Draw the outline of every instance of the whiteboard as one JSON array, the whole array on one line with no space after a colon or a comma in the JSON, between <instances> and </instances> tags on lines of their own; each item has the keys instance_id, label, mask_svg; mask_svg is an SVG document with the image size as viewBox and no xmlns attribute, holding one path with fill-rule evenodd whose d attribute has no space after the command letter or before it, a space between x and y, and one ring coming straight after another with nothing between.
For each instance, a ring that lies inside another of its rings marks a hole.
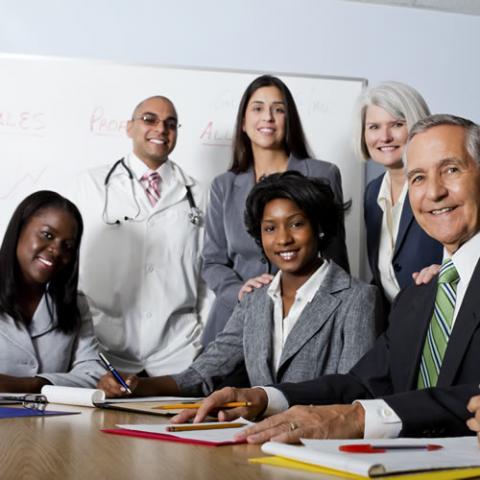
<instances>
[{"instance_id":1,"label":"whiteboard","mask_svg":"<svg viewBox=\"0 0 480 480\"><path fill-rule=\"evenodd\" d=\"M81 171L95 166L114 162L129 151L131 143L125 132L127 121L138 102L152 95L168 96L176 106L181 126L176 147L170 157L198 180L208 182L229 167L232 151L231 144L236 113L241 96L249 83L262 72L217 70L180 67L127 65L99 61L13 55L0 55L0 135L1 170L0 181L0 232L2 236L14 208L27 194L40 189L52 189L68 196L66 188L71 178ZM354 202L346 221L347 244L352 272L356 276L363 273L363 226L362 199L364 183L364 164L354 159L351 147L350 123L354 103L366 83L364 79L276 74L290 87L296 102L313 156L337 164L342 174L344 197Z\"/></svg>"}]
</instances>

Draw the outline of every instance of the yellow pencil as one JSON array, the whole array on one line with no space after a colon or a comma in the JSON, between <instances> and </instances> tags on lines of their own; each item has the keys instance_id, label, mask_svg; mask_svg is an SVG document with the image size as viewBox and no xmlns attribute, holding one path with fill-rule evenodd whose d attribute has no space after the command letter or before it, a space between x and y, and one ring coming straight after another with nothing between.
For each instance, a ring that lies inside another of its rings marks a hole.
<instances>
[{"instance_id":1,"label":"yellow pencil","mask_svg":"<svg viewBox=\"0 0 480 480\"><path fill-rule=\"evenodd\" d=\"M229 428L236 428L248 425L248 424L235 422L225 423L217 424L219 423L203 424L198 424L175 426L169 426L165 429L169 432L193 431L198 430L224 429Z\"/></svg>"},{"instance_id":2,"label":"yellow pencil","mask_svg":"<svg viewBox=\"0 0 480 480\"><path fill-rule=\"evenodd\" d=\"M163 409L167 410L176 409L196 409L200 408L202 404L198 403L180 403L176 404L159 405L151 408L156 409ZM247 407L253 404L250 402L228 402L216 408L218 409L223 408L230 408Z\"/></svg>"}]
</instances>

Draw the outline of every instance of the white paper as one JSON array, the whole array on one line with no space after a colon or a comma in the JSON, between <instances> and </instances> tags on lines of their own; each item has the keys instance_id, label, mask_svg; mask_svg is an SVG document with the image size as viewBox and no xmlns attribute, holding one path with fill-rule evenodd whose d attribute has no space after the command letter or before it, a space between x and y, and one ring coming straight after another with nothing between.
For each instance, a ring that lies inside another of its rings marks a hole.
<instances>
[{"instance_id":1,"label":"white paper","mask_svg":"<svg viewBox=\"0 0 480 480\"><path fill-rule=\"evenodd\" d=\"M146 425L140 424L134 425L136 424L117 425L118 428L153 433L168 435L179 438L200 441L205 441L217 443L230 442L234 442L234 436L253 423L243 418L238 418L232 422L238 422L245 423L244 427L205 430L198 430L178 432L170 432L166 429L174 425L167 424L152 424ZM173 426L192 426L191 422L184 424L176 424ZM198 423L197 426L207 425L211 425L211 423ZM218 424L227 424L231 422L218 422Z\"/></svg>"},{"instance_id":2,"label":"white paper","mask_svg":"<svg viewBox=\"0 0 480 480\"><path fill-rule=\"evenodd\" d=\"M105 393L101 390L84 388L66 387L50 385L46 385L42 387L41 392L47 399L49 403L65 404L70 405L94 407L96 403L103 403L105 400Z\"/></svg>"},{"instance_id":3,"label":"white paper","mask_svg":"<svg viewBox=\"0 0 480 480\"><path fill-rule=\"evenodd\" d=\"M470 437L438 438L411 439L407 438L372 440L320 440L302 439L303 446L295 446L272 442L268 442L261 447L263 452L303 462L366 476L374 476L389 473L411 472L421 470L429 470L453 468L480 467L480 450L475 436ZM445 447L436 451L416 450L406 450L388 451L384 453L371 454L348 453L339 451L339 446L351 444L394 445L412 445L437 444Z\"/></svg>"}]
</instances>

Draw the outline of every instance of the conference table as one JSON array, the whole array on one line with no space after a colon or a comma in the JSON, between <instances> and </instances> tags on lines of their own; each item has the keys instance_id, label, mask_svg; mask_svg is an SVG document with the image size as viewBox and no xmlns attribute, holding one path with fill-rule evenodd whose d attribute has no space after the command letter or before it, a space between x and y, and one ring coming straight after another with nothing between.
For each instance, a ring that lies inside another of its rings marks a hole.
<instances>
[{"instance_id":1,"label":"conference table","mask_svg":"<svg viewBox=\"0 0 480 480\"><path fill-rule=\"evenodd\" d=\"M165 417L94 408L49 405L48 409L81 412L76 415L0 419L0 480L47 480L66 479L71 480L124 479L195 480L266 479L285 480L339 478L263 465L248 463L249 458L264 456L258 446L245 444L229 446L213 447L190 445L164 441L115 435L101 432L105 428L114 428L116 424L163 423L169 421Z\"/></svg>"}]
</instances>

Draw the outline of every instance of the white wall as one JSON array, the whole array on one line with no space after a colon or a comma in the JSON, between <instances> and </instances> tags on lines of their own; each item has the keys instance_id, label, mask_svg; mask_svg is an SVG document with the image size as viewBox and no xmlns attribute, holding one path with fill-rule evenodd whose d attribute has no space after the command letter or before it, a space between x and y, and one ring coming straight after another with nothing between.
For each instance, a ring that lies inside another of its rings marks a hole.
<instances>
[{"instance_id":1,"label":"white wall","mask_svg":"<svg viewBox=\"0 0 480 480\"><path fill-rule=\"evenodd\" d=\"M372 83L382 80L394 79L410 83L423 93L433 110L459 114L480 121L480 67L478 48L480 44L480 17L377 5L365 5L339 0L149 0L83 0L75 2L60 0L0 0L0 52L26 53L106 59L132 63L183 65L365 77Z\"/></svg>"}]
</instances>

